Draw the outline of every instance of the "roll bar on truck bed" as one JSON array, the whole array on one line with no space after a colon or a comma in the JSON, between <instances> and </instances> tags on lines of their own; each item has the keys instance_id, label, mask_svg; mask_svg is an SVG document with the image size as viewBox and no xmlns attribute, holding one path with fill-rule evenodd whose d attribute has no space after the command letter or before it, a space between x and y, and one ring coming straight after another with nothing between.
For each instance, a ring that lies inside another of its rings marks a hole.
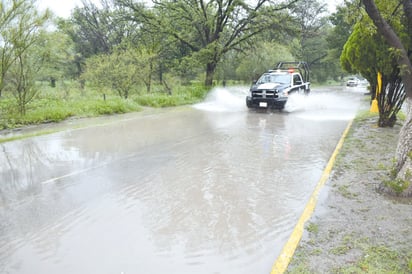
<instances>
[{"instance_id":1,"label":"roll bar on truck bed","mask_svg":"<svg viewBox=\"0 0 412 274\"><path fill-rule=\"evenodd\" d=\"M289 70L291 69L298 70L302 77L304 82L308 82L310 81L309 72L309 65L306 63L308 62L298 61L284 61L280 62L276 65L275 70Z\"/></svg>"}]
</instances>

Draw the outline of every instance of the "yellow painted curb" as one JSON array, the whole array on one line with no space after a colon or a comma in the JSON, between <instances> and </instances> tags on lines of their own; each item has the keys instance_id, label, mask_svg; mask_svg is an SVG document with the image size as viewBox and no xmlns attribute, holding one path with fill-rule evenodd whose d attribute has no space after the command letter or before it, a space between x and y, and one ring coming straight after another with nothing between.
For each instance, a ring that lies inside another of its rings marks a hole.
<instances>
[{"instance_id":1,"label":"yellow painted curb","mask_svg":"<svg viewBox=\"0 0 412 274\"><path fill-rule=\"evenodd\" d=\"M275 262L272 268L271 274L279 274L285 272L296 249L303 234L304 226L305 222L311 217L315 208L320 191L327 181L329 177L338 153L342 147L345 139L352 125L353 120L351 120L342 135L326 167L307 204L294 229L289 239L283 248L281 253Z\"/></svg>"}]
</instances>

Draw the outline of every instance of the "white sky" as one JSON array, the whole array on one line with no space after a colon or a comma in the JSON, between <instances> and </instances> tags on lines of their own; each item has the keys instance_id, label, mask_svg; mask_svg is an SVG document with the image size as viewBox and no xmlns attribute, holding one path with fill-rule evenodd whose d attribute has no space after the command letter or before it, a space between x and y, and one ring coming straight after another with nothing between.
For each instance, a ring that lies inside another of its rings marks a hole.
<instances>
[{"instance_id":1,"label":"white sky","mask_svg":"<svg viewBox=\"0 0 412 274\"><path fill-rule=\"evenodd\" d=\"M343 3L343 0L339 0L327 1L328 0L324 1L328 4L329 10L331 12L335 12L336 10L336 6L337 6Z\"/></svg>"},{"instance_id":2,"label":"white sky","mask_svg":"<svg viewBox=\"0 0 412 274\"><path fill-rule=\"evenodd\" d=\"M56 15L60 17L64 17L67 18L70 16L72 9L73 9L77 6L81 6L81 0L67 0L63 1L49 0L37 0L37 4L41 11L47 8L48 8Z\"/></svg>"},{"instance_id":3,"label":"white sky","mask_svg":"<svg viewBox=\"0 0 412 274\"><path fill-rule=\"evenodd\" d=\"M66 0L62 1L50 0L37 0L38 5L40 9L43 9L48 8L53 11L54 14L60 17L68 18L70 15L72 10L77 6L81 6L81 0ZM324 0L328 5L331 12L334 12L337 5L341 4L344 0L336 0L332 1ZM96 0L96 3L99 3L99 0Z\"/></svg>"}]
</instances>

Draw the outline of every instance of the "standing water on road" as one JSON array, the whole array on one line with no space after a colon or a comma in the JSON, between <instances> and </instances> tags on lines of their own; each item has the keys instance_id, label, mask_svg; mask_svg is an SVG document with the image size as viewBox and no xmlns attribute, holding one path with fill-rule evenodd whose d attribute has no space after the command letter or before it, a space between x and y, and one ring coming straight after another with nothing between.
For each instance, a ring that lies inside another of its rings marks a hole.
<instances>
[{"instance_id":1,"label":"standing water on road","mask_svg":"<svg viewBox=\"0 0 412 274\"><path fill-rule=\"evenodd\" d=\"M306 98L297 98L293 109L280 112L262 112L248 110L245 105L246 87L216 88L204 102L191 107L172 108L148 114L141 113L119 117L116 121L105 124L1 144L0 165L0 273L125 273L269 273L273 263L292 230L317 182L345 127L358 108L362 95L343 91L315 90Z\"/></svg>"}]
</instances>

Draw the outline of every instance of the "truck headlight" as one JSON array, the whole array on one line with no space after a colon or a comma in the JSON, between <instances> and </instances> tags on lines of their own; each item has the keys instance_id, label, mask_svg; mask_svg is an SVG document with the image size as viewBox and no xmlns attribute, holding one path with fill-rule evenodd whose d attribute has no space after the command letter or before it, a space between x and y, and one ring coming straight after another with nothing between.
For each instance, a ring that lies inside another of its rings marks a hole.
<instances>
[{"instance_id":1,"label":"truck headlight","mask_svg":"<svg viewBox=\"0 0 412 274\"><path fill-rule=\"evenodd\" d=\"M281 99L282 98L288 97L288 91L279 91L278 95Z\"/></svg>"}]
</instances>

